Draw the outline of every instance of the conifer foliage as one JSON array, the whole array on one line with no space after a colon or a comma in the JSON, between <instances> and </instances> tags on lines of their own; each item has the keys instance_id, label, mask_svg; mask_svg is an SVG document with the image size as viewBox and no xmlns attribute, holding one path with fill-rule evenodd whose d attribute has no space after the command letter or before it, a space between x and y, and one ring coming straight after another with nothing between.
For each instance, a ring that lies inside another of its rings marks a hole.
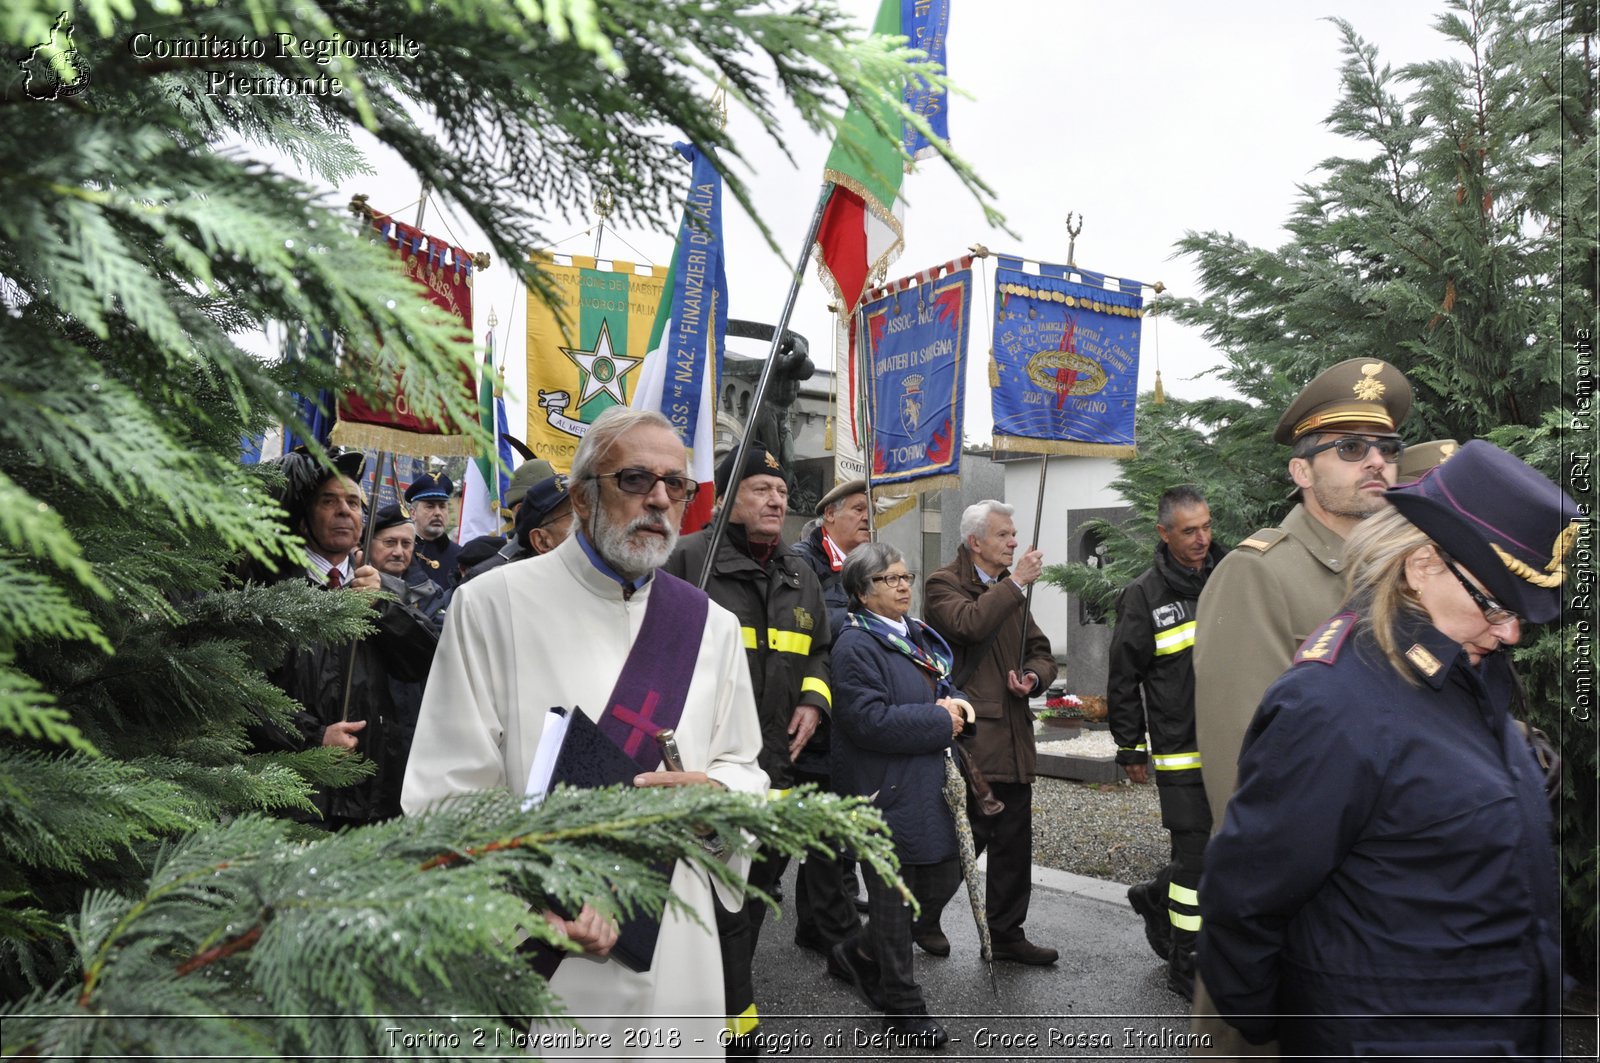
<instances>
[{"instance_id":1,"label":"conifer foliage","mask_svg":"<svg viewBox=\"0 0 1600 1063\"><path fill-rule=\"evenodd\" d=\"M741 158L705 100L715 79L777 139L780 99L817 130L835 125L847 101L897 95L912 58L900 44L866 36L828 0L756 5L736 0L445 0L441 2L88 0L63 19L56 0L19 0L0 9L0 204L0 1003L6 1010L3 1051L53 1056L125 1053L353 1056L394 1050L386 1028L422 1029L437 1014L485 1027L551 1004L512 949L525 898L614 896L619 907L661 904L665 887L644 869L657 858L701 858L681 825L693 821L795 852L810 843L850 844L886 870L892 858L874 812L826 797L763 804L716 792L554 799L526 814L505 798L463 802L430 817L312 839L269 814L307 804L310 786L351 781L369 768L325 748L295 755L251 754L245 728L287 718L293 706L263 675L292 647L368 631L363 596L242 584L239 561L295 563L299 548L272 499L272 473L238 464L239 438L295 416L292 392L355 386L381 404L384 383L403 370L415 409L477 430L472 396L456 386L473 352L326 189L369 172L350 135L359 124L409 162L421 182L488 233L495 256L543 290L528 250L548 244L544 218L607 188L625 225L670 224L687 178L670 143L683 134L735 166ZM263 363L241 340L271 324L343 337L344 369L293 358ZM339 95L214 92L217 74L263 83L337 78ZM198 41L260 42L260 55L191 58ZM351 59L330 43L399 40L415 46ZM736 168L727 185L755 214L761 205ZM303 1017L315 1014L394 1015L341 1024Z\"/></svg>"},{"instance_id":2,"label":"conifer foliage","mask_svg":"<svg viewBox=\"0 0 1600 1063\"><path fill-rule=\"evenodd\" d=\"M1101 528L1111 563L1102 569L1057 565L1045 574L1054 584L1109 609L1121 587L1150 564L1159 494L1176 483L1197 483L1208 495L1218 541L1230 546L1258 528L1277 524L1292 506L1286 451L1270 441L1277 418L1307 380L1341 359L1377 356L1399 365L1415 387L1415 409L1402 431L1409 441L1485 438L1515 452L1592 508L1592 477L1573 476L1572 456L1594 450L1593 422L1577 430L1570 415L1584 382L1569 355L1581 329L1594 330L1597 296L1595 7L1592 3L1449 0L1435 26L1450 44L1446 59L1394 69L1347 22L1332 23L1343 42L1342 94L1327 123L1348 138L1352 154L1323 161L1317 180L1302 187L1282 247L1260 249L1223 232L1190 233L1178 245L1198 266L1204 297L1162 300L1156 310L1201 328L1227 359L1217 372L1243 398L1143 403L1138 415L1139 457L1122 463L1117 487L1135 510L1127 525ZM1558 812L1570 957L1575 971L1593 971L1597 912L1595 723L1575 718L1574 623L1593 621L1588 609L1570 611L1567 624L1526 633L1514 657L1529 687L1527 718L1558 741L1566 761L1566 797Z\"/></svg>"}]
</instances>

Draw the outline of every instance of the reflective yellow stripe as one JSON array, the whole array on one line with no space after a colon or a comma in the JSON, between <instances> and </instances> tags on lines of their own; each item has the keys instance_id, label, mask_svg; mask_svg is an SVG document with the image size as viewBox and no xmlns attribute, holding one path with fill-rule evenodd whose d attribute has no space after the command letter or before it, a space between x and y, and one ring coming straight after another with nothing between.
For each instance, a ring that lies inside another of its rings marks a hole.
<instances>
[{"instance_id":1,"label":"reflective yellow stripe","mask_svg":"<svg viewBox=\"0 0 1600 1063\"><path fill-rule=\"evenodd\" d=\"M1172 771L1191 770L1201 768L1201 758L1198 752L1174 754L1154 754L1153 759L1158 771Z\"/></svg>"},{"instance_id":2,"label":"reflective yellow stripe","mask_svg":"<svg viewBox=\"0 0 1600 1063\"><path fill-rule=\"evenodd\" d=\"M1155 655L1160 656L1174 653L1194 647L1196 625L1194 620L1155 634Z\"/></svg>"},{"instance_id":3,"label":"reflective yellow stripe","mask_svg":"<svg viewBox=\"0 0 1600 1063\"><path fill-rule=\"evenodd\" d=\"M811 653L812 637L803 633L768 628L768 641L769 647L780 652L794 653L803 656L807 656Z\"/></svg>"},{"instance_id":4,"label":"reflective yellow stripe","mask_svg":"<svg viewBox=\"0 0 1600 1063\"><path fill-rule=\"evenodd\" d=\"M737 1016L730 1016L725 1019L725 1027L733 1037L739 1037L753 1032L759 1024L756 1006L752 1004L745 1012Z\"/></svg>"},{"instance_id":5,"label":"reflective yellow stripe","mask_svg":"<svg viewBox=\"0 0 1600 1063\"><path fill-rule=\"evenodd\" d=\"M1169 884L1168 896L1171 901L1195 907L1198 907L1198 895L1196 891L1173 882Z\"/></svg>"},{"instance_id":6,"label":"reflective yellow stripe","mask_svg":"<svg viewBox=\"0 0 1600 1063\"><path fill-rule=\"evenodd\" d=\"M770 800L778 799L787 795L791 791L786 788L784 789L769 789L767 792L767 798Z\"/></svg>"},{"instance_id":7,"label":"reflective yellow stripe","mask_svg":"<svg viewBox=\"0 0 1600 1063\"><path fill-rule=\"evenodd\" d=\"M809 691L815 692L821 695L831 708L831 692L827 683L820 679L813 677L807 677L802 681L801 690L802 694Z\"/></svg>"},{"instance_id":8,"label":"reflective yellow stripe","mask_svg":"<svg viewBox=\"0 0 1600 1063\"><path fill-rule=\"evenodd\" d=\"M802 633L770 628L767 631L767 647L776 651L794 653L806 657L811 653L812 637ZM758 649L757 630L752 627L740 627L744 649Z\"/></svg>"},{"instance_id":9,"label":"reflective yellow stripe","mask_svg":"<svg viewBox=\"0 0 1600 1063\"><path fill-rule=\"evenodd\" d=\"M1173 909L1169 909L1170 923L1174 928L1187 931L1198 932L1202 925L1202 918L1197 915L1184 915Z\"/></svg>"},{"instance_id":10,"label":"reflective yellow stripe","mask_svg":"<svg viewBox=\"0 0 1600 1063\"><path fill-rule=\"evenodd\" d=\"M1144 742L1131 747L1118 747L1118 752L1147 752L1147 746Z\"/></svg>"}]
</instances>

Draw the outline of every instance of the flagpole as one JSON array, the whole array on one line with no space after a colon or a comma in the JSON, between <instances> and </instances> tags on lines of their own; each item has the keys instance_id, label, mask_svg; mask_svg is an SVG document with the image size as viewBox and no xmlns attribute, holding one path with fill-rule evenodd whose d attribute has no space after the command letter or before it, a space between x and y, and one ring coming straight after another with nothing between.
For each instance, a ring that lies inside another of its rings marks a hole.
<instances>
[{"instance_id":1,"label":"flagpole","mask_svg":"<svg viewBox=\"0 0 1600 1063\"><path fill-rule=\"evenodd\" d=\"M877 541L878 531L876 504L872 490L875 424L872 415L872 400L875 395L875 374L867 344L867 333L864 315L858 310L852 314L852 333L854 337L857 363L856 379L865 385L858 389L855 398L858 422L862 427L863 477L868 501L869 531L872 541Z\"/></svg>"},{"instance_id":2,"label":"flagpole","mask_svg":"<svg viewBox=\"0 0 1600 1063\"><path fill-rule=\"evenodd\" d=\"M738 471L743 468L752 438L753 428L765 400L771 376L778 359L778 353L804 278L805 266L811 255L833 186L833 182L824 182L806 235L801 256L796 264L789 289L778 321L773 329L771 345L751 403L751 411L734 454L729 487L736 489L739 482ZM704 564L696 585L703 591L709 581L716 560L718 547L726 529L732 509L731 500L724 498L713 521Z\"/></svg>"}]
</instances>

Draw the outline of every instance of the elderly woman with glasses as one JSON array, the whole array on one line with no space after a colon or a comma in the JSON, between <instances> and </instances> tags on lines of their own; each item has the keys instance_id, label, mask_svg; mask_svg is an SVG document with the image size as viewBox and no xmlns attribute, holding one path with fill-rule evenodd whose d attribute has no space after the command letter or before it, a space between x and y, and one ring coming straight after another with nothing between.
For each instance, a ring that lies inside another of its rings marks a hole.
<instances>
[{"instance_id":1,"label":"elderly woman with glasses","mask_svg":"<svg viewBox=\"0 0 1600 1063\"><path fill-rule=\"evenodd\" d=\"M1220 1013L1254 1043L1278 1038L1284 1057L1316 1058L1373 1055L1532 1057L1559 1053L1560 971L1558 882L1550 812L1530 743L1509 712L1516 683L1508 657L1526 622L1544 623L1560 616L1565 554L1577 531L1578 507L1557 487L1516 457L1475 440L1419 480L1387 491L1390 508L1366 520L1347 542L1348 595L1342 611L1305 641L1288 671L1266 690L1239 759L1239 787L1207 852L1201 889L1200 970Z\"/></svg>"},{"instance_id":2,"label":"elderly woman with glasses","mask_svg":"<svg viewBox=\"0 0 1600 1063\"><path fill-rule=\"evenodd\" d=\"M833 727L833 777L841 793L871 795L892 833L903 877L922 906L936 910L950 900L960 881L956 828L944 796L946 752L963 729L971 709L950 686L952 652L940 634L908 614L915 578L896 549L881 542L859 545L842 565L841 582L851 602L846 627L837 635L832 656ZM868 926L858 936L834 946L829 962L830 974L855 984L870 1005L886 1013L882 1030L902 1046L933 1050L946 1043L947 1033L930 1015L920 989L912 978L912 913L898 892L863 865L868 897Z\"/></svg>"}]
</instances>

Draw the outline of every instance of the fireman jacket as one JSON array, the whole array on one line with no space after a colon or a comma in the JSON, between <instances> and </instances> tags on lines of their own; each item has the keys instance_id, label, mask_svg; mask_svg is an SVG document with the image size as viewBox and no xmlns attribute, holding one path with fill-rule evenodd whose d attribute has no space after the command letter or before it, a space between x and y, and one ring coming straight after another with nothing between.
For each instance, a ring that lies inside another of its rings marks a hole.
<instances>
[{"instance_id":1,"label":"fireman jacket","mask_svg":"<svg viewBox=\"0 0 1600 1063\"><path fill-rule=\"evenodd\" d=\"M761 725L763 746L758 763L768 773L772 789L786 789L794 785L793 765L788 753L790 721L798 705L815 705L825 716L830 713L829 666L832 635L822 589L809 566L780 542L764 569L747 551L743 526L729 523L705 591L712 600L732 612L739 620ZM662 569L691 582L699 581L711 535L708 529L683 538Z\"/></svg>"},{"instance_id":2,"label":"fireman jacket","mask_svg":"<svg viewBox=\"0 0 1600 1063\"><path fill-rule=\"evenodd\" d=\"M1109 726L1118 749L1117 764L1145 764L1153 752L1158 783L1199 780L1200 759L1195 734L1195 685L1193 663L1198 598L1225 549L1213 542L1204 569L1195 573L1174 562L1165 543L1160 543L1152 566L1128 585L1121 595L1111 644L1107 692ZM1144 744L1147 729L1151 748Z\"/></svg>"}]
</instances>

